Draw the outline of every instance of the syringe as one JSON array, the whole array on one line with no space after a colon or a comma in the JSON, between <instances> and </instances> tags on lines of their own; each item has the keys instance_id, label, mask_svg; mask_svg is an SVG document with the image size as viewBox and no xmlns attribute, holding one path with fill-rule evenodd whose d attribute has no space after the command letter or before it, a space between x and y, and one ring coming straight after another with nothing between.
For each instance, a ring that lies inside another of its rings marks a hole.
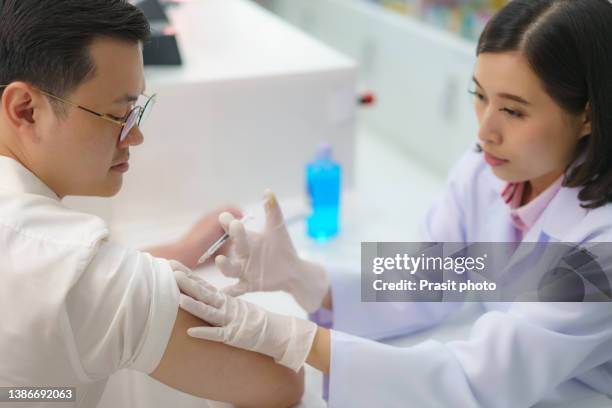
<instances>
[{"instance_id":1,"label":"syringe","mask_svg":"<svg viewBox=\"0 0 612 408\"><path fill-rule=\"evenodd\" d=\"M217 252L221 247L230 237L229 233L225 232L220 238L209 247L199 260L198 265L204 262ZM243 223L253 218L252 214L248 214L239 219Z\"/></svg>"},{"instance_id":2,"label":"syringe","mask_svg":"<svg viewBox=\"0 0 612 408\"><path fill-rule=\"evenodd\" d=\"M198 263L199 264L203 263L216 253L221 247L231 236L226 232L214 243L210 246L199 260ZM308 213L299 213L291 217L286 218L284 224L287 226L291 225L296 222L302 220L308 216ZM254 218L251 214L247 214L240 219L241 222L245 222L253 218Z\"/></svg>"}]
</instances>

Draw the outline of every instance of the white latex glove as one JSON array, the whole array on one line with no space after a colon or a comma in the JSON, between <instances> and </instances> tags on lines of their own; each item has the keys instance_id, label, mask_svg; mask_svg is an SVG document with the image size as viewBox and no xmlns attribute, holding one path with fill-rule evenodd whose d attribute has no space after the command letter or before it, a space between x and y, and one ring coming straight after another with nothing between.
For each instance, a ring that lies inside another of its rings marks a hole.
<instances>
[{"instance_id":1,"label":"white latex glove","mask_svg":"<svg viewBox=\"0 0 612 408\"><path fill-rule=\"evenodd\" d=\"M186 273L187 274L191 274L192 270L180 262L176 260L168 260L169 264L173 272L174 271L181 271Z\"/></svg>"},{"instance_id":2,"label":"white latex glove","mask_svg":"<svg viewBox=\"0 0 612 408\"><path fill-rule=\"evenodd\" d=\"M219 221L230 236L233 243L233 256L229 258L221 254L215 258L216 264L223 274L229 277L238 278L239 282L222 290L234 297L246 292L282 290L292 294L296 301L308 312L313 312L319 308L330 287L326 271L321 265L300 259L297 254L285 225L283 215L275 195L268 189L264 194L264 204L266 219L264 231L260 233L245 230L244 224L226 212L220 214Z\"/></svg>"},{"instance_id":3,"label":"white latex glove","mask_svg":"<svg viewBox=\"0 0 612 408\"><path fill-rule=\"evenodd\" d=\"M312 322L294 317L282 315L270 312L242 299L232 297L218 291L211 285L199 277L193 275L188 275L182 271L175 271L175 278L182 292L187 293L180 295L180 307L210 324L214 327L195 327L188 329L187 334L193 337L225 343L231 346L264 354L273 358L276 362L297 372L303 365L310 351L318 327Z\"/></svg>"}]
</instances>

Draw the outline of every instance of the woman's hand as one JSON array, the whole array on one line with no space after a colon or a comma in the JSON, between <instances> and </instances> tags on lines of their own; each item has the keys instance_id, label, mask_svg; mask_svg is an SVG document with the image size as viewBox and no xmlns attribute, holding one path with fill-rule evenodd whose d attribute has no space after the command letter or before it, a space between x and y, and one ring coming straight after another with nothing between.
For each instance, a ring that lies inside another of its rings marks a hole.
<instances>
[{"instance_id":1,"label":"woman's hand","mask_svg":"<svg viewBox=\"0 0 612 408\"><path fill-rule=\"evenodd\" d=\"M238 217L242 216L241 211L234 207L226 206L207 214L194 224L188 232L179 240L170 244L157 246L144 249L142 250L154 256L170 260L174 260L178 261L191 269L195 269L199 265L198 261L202 254L218 239L226 232L218 222L219 214L224 213L228 213ZM228 247L224 246L217 252L222 255L228 251Z\"/></svg>"},{"instance_id":2,"label":"woman's hand","mask_svg":"<svg viewBox=\"0 0 612 408\"><path fill-rule=\"evenodd\" d=\"M224 229L229 233L233 244L233 255L229 258L221 254L215 258L216 265L224 275L239 279L239 283L224 289L224 292L232 296L237 296L246 292L282 290L292 294L296 301L308 312L312 312L320 308L329 288L327 273L321 265L300 259L296 252L284 222L283 214L276 198L271 191L265 191L264 196L264 204L266 216L265 229L260 233L245 230L244 224L229 213L220 214L219 220Z\"/></svg>"},{"instance_id":3,"label":"woman's hand","mask_svg":"<svg viewBox=\"0 0 612 408\"><path fill-rule=\"evenodd\" d=\"M188 274L183 270L177 269L174 274L180 290L186 294L180 294L180 307L186 311L209 323L213 327L192 327L187 332L189 336L223 343L235 347L268 355L278 363L296 371L301 368L310 352L318 327L312 322L294 317L272 313L242 299L234 298L218 291L204 280L192 274Z\"/></svg>"},{"instance_id":4,"label":"woman's hand","mask_svg":"<svg viewBox=\"0 0 612 408\"><path fill-rule=\"evenodd\" d=\"M218 239L222 236L225 232L218 220L220 214L224 213L228 213L236 217L242 217L241 210L231 206L227 206L215 210L209 213L196 222L183 238L182 238L175 244L175 248L177 259L189 268L193 269L198 266L198 261L202 254ZM223 254L227 253L228 245L220 248L217 254Z\"/></svg>"}]
</instances>

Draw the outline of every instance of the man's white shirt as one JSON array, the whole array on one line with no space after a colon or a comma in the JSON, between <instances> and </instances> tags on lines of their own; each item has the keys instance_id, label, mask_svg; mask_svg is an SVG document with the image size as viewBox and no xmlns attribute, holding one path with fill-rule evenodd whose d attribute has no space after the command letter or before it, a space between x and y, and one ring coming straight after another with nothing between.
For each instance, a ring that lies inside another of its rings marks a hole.
<instances>
[{"instance_id":1,"label":"man's white shirt","mask_svg":"<svg viewBox=\"0 0 612 408\"><path fill-rule=\"evenodd\" d=\"M0 156L0 356L0 386L76 386L77 401L71 404L47 403L56 408L66 406L95 407L100 399L108 376L125 367L150 374L160 362L173 329L178 308L178 291L169 262L142 252L109 242L109 232L102 218L68 209L52 190L20 163L8 157ZM23 406L46 406L40 403Z\"/></svg>"}]
</instances>

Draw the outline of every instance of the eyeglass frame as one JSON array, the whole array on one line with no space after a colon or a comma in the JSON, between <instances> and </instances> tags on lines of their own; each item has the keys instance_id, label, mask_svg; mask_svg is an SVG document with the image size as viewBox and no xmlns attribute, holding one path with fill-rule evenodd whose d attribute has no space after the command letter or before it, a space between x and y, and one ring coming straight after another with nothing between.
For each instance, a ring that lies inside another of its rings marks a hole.
<instances>
[{"instance_id":1,"label":"eyeglass frame","mask_svg":"<svg viewBox=\"0 0 612 408\"><path fill-rule=\"evenodd\" d=\"M157 95L153 94L150 96L143 93L142 96L148 98L144 106L135 106L121 119L117 119L112 115L97 112L88 108L67 100L35 87L36 90L47 96L55 99L96 116L100 118L111 122L121 126L119 137L119 143L126 139L129 132L129 130L122 139L121 136L130 116L135 110L140 109L135 123L136 127L140 125L143 115L149 103L154 103ZM0 89L8 87L10 85L0 85Z\"/></svg>"}]
</instances>

